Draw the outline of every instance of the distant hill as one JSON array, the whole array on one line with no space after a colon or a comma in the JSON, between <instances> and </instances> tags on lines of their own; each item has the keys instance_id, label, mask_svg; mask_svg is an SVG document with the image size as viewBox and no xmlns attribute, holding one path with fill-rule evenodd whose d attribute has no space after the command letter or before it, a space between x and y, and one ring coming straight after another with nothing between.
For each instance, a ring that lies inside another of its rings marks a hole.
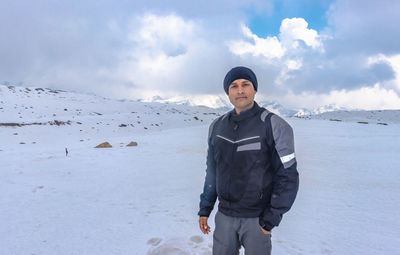
<instances>
[{"instance_id":1,"label":"distant hill","mask_svg":"<svg viewBox=\"0 0 400 255\"><path fill-rule=\"evenodd\" d=\"M276 102L270 101L265 102L262 101L261 100L260 105L264 107L270 111L277 114L281 116L290 117L294 116L296 113L296 111L291 109L286 108L280 104Z\"/></svg>"},{"instance_id":2,"label":"distant hill","mask_svg":"<svg viewBox=\"0 0 400 255\"><path fill-rule=\"evenodd\" d=\"M209 95L205 96L204 95L200 96L196 96L189 98L178 97L168 98L163 98L159 96L155 96L150 98L138 101L146 102L173 103L182 105L195 106L201 106L201 105L210 107L225 112L231 110L233 107L229 101L228 97L224 96L214 95ZM294 116L297 112L296 110L288 109L283 106L277 102L271 101L259 101L259 105L264 107L269 110L273 112L283 116L290 117Z\"/></svg>"},{"instance_id":3,"label":"distant hill","mask_svg":"<svg viewBox=\"0 0 400 255\"><path fill-rule=\"evenodd\" d=\"M146 102L169 103L191 106L202 106L209 107L215 109L219 109L228 110L233 109L231 105L228 98L224 96L214 95L200 95L196 96L191 96L190 98L186 97L179 96L168 98L164 98L160 96L154 96L150 98L141 99L137 101Z\"/></svg>"},{"instance_id":4,"label":"distant hill","mask_svg":"<svg viewBox=\"0 0 400 255\"><path fill-rule=\"evenodd\" d=\"M400 124L400 110L373 110L369 111L365 110L350 111L346 110L338 110L340 111L323 112L325 113L306 115L295 115L299 118L312 119L320 119L324 120L337 121L356 122L364 124L379 124L383 125L390 124Z\"/></svg>"},{"instance_id":5,"label":"distant hill","mask_svg":"<svg viewBox=\"0 0 400 255\"><path fill-rule=\"evenodd\" d=\"M302 117L312 115L316 115L321 114L326 112L341 111L341 110L343 111L347 110L346 108L337 106L338 105L332 104L328 104L330 105L321 106L317 108L311 110L307 109L304 108L299 110L294 114L292 116L298 117Z\"/></svg>"},{"instance_id":6,"label":"distant hill","mask_svg":"<svg viewBox=\"0 0 400 255\"><path fill-rule=\"evenodd\" d=\"M217 117L233 108L227 98L215 95L196 97L188 99L180 98L165 99L157 96L150 99L134 101L128 100L115 100L88 94L83 94L46 88L0 85L0 127L12 126L17 127L35 125L51 125L58 126L63 125L80 126L79 130L86 133L101 132L142 132L195 125L207 124ZM400 110L350 111L334 105L329 105L310 110L306 109L296 110L288 109L276 102L270 101L265 102L261 101L259 104L271 111L285 117L295 117L305 119L319 119L335 121L345 121L383 124L400 123ZM216 107L210 108L201 104L207 100Z\"/></svg>"},{"instance_id":7,"label":"distant hill","mask_svg":"<svg viewBox=\"0 0 400 255\"><path fill-rule=\"evenodd\" d=\"M167 103L158 103L154 102L150 103L126 100L117 100L109 99L93 95L70 92L45 88L12 86L0 85L0 128L14 126L14 127L33 126L66 126L77 127L79 132L88 134L97 132L108 133L124 133L129 134L133 132L147 132L152 130L156 130L206 124L209 123L224 112L217 109L201 106L191 106L179 104Z\"/></svg>"}]
</instances>

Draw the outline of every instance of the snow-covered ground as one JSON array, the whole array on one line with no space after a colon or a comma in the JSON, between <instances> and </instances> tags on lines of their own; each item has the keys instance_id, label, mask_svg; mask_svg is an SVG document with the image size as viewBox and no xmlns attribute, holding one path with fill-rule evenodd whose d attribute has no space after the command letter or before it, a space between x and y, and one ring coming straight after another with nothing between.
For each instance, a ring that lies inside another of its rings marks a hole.
<instances>
[{"instance_id":1,"label":"snow-covered ground","mask_svg":"<svg viewBox=\"0 0 400 255\"><path fill-rule=\"evenodd\" d=\"M197 223L198 202L204 179L206 144L208 123L221 113L208 108L166 104L114 101L93 96L64 92L37 91L32 87L29 92L16 86L13 90L0 85L0 123L42 123L42 125L0 126L0 254L137 254L142 255L211 254L212 235L202 236ZM291 211L285 215L281 225L272 231L273 254L400 254L400 195L400 180L398 159L400 148L400 125L395 120L385 125L365 125L360 123L288 118L294 129L300 178L300 188L297 199ZM107 140L114 148L98 149L93 147ZM139 144L135 147L125 147L131 140ZM50 125L56 120L71 124ZM70 154L64 154L67 147Z\"/></svg>"},{"instance_id":2,"label":"snow-covered ground","mask_svg":"<svg viewBox=\"0 0 400 255\"><path fill-rule=\"evenodd\" d=\"M385 125L392 124L397 123L395 124L400 124L400 110L360 110L354 111L342 110L337 111L332 111L324 112L319 114L303 115L299 114L296 116L300 118L311 119L319 119L342 122L340 121L351 122L356 122L362 124L374 124Z\"/></svg>"}]
</instances>

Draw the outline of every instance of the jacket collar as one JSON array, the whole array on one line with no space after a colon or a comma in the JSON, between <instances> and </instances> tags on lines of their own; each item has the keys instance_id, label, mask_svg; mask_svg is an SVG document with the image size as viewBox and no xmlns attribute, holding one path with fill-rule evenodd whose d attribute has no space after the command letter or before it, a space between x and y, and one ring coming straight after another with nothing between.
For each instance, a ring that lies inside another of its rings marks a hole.
<instances>
[{"instance_id":1,"label":"jacket collar","mask_svg":"<svg viewBox=\"0 0 400 255\"><path fill-rule=\"evenodd\" d=\"M235 109L232 110L229 115L231 120L235 122L239 122L244 120L254 115L258 112L260 108L258 104L254 101L254 104L252 108L240 113L239 115L237 114L236 113Z\"/></svg>"}]
</instances>

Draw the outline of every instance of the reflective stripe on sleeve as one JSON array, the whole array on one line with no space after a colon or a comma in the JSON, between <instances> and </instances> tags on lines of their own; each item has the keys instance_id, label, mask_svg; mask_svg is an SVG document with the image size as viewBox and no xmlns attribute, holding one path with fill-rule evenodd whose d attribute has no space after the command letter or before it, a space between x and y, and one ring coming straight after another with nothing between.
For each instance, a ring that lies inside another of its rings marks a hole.
<instances>
[{"instance_id":1,"label":"reflective stripe on sleeve","mask_svg":"<svg viewBox=\"0 0 400 255\"><path fill-rule=\"evenodd\" d=\"M281 157L280 158L283 164L287 163L288 162L294 158L295 158L295 153L294 153Z\"/></svg>"}]
</instances>

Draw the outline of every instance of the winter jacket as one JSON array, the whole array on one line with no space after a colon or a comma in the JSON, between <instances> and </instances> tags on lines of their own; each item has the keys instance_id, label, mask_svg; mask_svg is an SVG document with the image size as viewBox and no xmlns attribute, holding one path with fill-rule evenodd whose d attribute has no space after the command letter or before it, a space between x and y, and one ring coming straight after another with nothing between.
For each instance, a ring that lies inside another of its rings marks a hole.
<instances>
[{"instance_id":1,"label":"winter jacket","mask_svg":"<svg viewBox=\"0 0 400 255\"><path fill-rule=\"evenodd\" d=\"M211 124L209 130L207 164L206 175L203 192L200 196L200 216L209 216L218 196L219 202L218 208L223 214L234 217L259 217L261 226L268 231L279 225L283 214L291 208L297 193L299 182L294 147L293 131L289 124L281 118L254 103L252 108L237 115L233 110L218 118Z\"/></svg>"}]
</instances>

